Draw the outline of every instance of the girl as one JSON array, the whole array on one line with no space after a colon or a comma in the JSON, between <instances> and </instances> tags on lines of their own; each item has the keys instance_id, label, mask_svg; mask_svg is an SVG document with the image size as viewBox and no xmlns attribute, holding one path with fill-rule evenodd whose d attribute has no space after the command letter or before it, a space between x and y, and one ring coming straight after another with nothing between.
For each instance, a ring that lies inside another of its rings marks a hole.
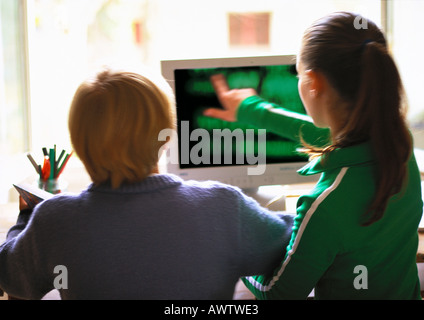
<instances>
[{"instance_id":1,"label":"girl","mask_svg":"<svg viewBox=\"0 0 424 320\"><path fill-rule=\"evenodd\" d=\"M258 298L273 299L304 299L315 287L315 297L323 299L420 299L420 290L416 262L418 239L417 230L423 207L421 192L420 176L412 150L413 143L405 121L404 94L400 77L394 62L388 51L386 40L379 28L369 20L366 29L356 29L354 22L359 16L349 13L342 12L332 14L317 21L305 32L297 65L299 77L299 93L312 122L293 113L281 112L255 95L251 89L228 90L224 79L218 76L212 80L225 111L209 109L206 114L228 120L246 122L304 142L306 151L313 157L312 161L299 172L303 175L321 174L321 178L311 193L299 198L292 236L285 258L272 275L248 277L243 281ZM326 137L331 133L325 145L316 146L310 136Z\"/></svg>"}]
</instances>

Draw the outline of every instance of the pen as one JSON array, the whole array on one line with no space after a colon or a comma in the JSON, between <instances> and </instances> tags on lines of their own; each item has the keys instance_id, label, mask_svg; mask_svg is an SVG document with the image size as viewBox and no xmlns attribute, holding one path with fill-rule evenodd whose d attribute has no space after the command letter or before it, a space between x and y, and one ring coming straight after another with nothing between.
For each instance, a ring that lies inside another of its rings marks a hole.
<instances>
[{"instance_id":1,"label":"pen","mask_svg":"<svg viewBox=\"0 0 424 320\"><path fill-rule=\"evenodd\" d=\"M54 149L50 149L49 157L50 165L50 174L49 179L52 180L55 178L55 174L54 170L55 166L55 158Z\"/></svg>"},{"instance_id":2,"label":"pen","mask_svg":"<svg viewBox=\"0 0 424 320\"><path fill-rule=\"evenodd\" d=\"M58 172L57 177L59 177L63 171L66 165L73 153L73 150L69 155L68 153L64 160Z\"/></svg>"},{"instance_id":3,"label":"pen","mask_svg":"<svg viewBox=\"0 0 424 320\"><path fill-rule=\"evenodd\" d=\"M62 150L62 151L57 161L57 163L58 165L65 154L65 150Z\"/></svg>"},{"instance_id":4,"label":"pen","mask_svg":"<svg viewBox=\"0 0 424 320\"><path fill-rule=\"evenodd\" d=\"M50 162L48 157L45 157L44 160L42 171L42 178L43 180L47 180L49 178L50 170Z\"/></svg>"},{"instance_id":5,"label":"pen","mask_svg":"<svg viewBox=\"0 0 424 320\"><path fill-rule=\"evenodd\" d=\"M58 175L59 171L59 165L62 159L65 154L65 150L62 150L62 151L58 159L55 164L55 177L58 177L59 173Z\"/></svg>"},{"instance_id":6,"label":"pen","mask_svg":"<svg viewBox=\"0 0 424 320\"><path fill-rule=\"evenodd\" d=\"M37 173L41 175L41 169L40 171L39 166L35 161L30 153L28 153L27 156L31 163L34 167Z\"/></svg>"},{"instance_id":7,"label":"pen","mask_svg":"<svg viewBox=\"0 0 424 320\"><path fill-rule=\"evenodd\" d=\"M54 144L54 169L53 174L54 172L53 178L56 178L57 172L57 167L58 163L56 159L57 153L56 148L56 144Z\"/></svg>"}]
</instances>

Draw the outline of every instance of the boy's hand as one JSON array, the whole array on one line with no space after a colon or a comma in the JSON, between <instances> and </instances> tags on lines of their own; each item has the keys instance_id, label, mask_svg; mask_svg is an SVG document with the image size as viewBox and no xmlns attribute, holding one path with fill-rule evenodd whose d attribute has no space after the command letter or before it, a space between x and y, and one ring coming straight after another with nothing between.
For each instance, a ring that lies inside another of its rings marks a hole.
<instances>
[{"instance_id":1,"label":"boy's hand","mask_svg":"<svg viewBox=\"0 0 424 320\"><path fill-rule=\"evenodd\" d=\"M29 207L27 203L25 202L21 196L19 196L19 210L21 211L27 209L29 209Z\"/></svg>"}]
</instances>

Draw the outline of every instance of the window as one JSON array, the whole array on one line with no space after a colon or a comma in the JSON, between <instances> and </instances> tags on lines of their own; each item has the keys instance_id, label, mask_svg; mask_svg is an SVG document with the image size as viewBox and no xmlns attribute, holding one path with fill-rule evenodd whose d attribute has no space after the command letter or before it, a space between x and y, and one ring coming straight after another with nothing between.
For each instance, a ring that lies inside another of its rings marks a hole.
<instances>
[{"instance_id":1,"label":"window","mask_svg":"<svg viewBox=\"0 0 424 320\"><path fill-rule=\"evenodd\" d=\"M7 181L1 171L0 192L0 203L12 183L18 179L17 172L23 175L25 169L33 171L23 152L29 149L38 160L42 147L56 145L61 149L71 149L67 125L68 112L76 87L85 79L105 66L128 67L135 71L147 67L159 73L161 60L170 59L296 54L304 31L313 21L331 12L342 10L360 12L381 25L381 0L265 0L257 1L235 0L217 0L211 1L183 0L0 0L1 19L0 28L0 147L1 167L7 168L11 176ZM12 154L17 154L27 168L10 159ZM3 157L9 159L6 166ZM400 63L405 71L407 65ZM418 16L419 8L413 14Z\"/></svg>"},{"instance_id":2,"label":"window","mask_svg":"<svg viewBox=\"0 0 424 320\"><path fill-rule=\"evenodd\" d=\"M402 77L408 99L409 109L409 119L412 131L414 135L414 141L417 148L424 149L424 96L422 93L424 83L422 79L424 72L424 64L422 58L424 54L424 44L422 40L422 28L424 25L422 21L422 14L424 11L424 1L416 0L404 0L400 1L388 1L389 34L392 41L392 51Z\"/></svg>"},{"instance_id":3,"label":"window","mask_svg":"<svg viewBox=\"0 0 424 320\"><path fill-rule=\"evenodd\" d=\"M70 146L67 127L67 114L75 88L83 79L99 70L104 65L128 66L136 70L145 65L158 73L161 59L200 58L247 55L278 54L293 54L297 52L304 29L314 20L334 10L348 10L361 11L380 23L380 1L324 0L282 1L264 0L259 3L241 0L219 0L209 1L183 0L178 1L158 0L27 0L29 4L30 54L31 116L33 149L38 150L44 145L57 145L66 149Z\"/></svg>"},{"instance_id":4,"label":"window","mask_svg":"<svg viewBox=\"0 0 424 320\"><path fill-rule=\"evenodd\" d=\"M229 13L229 38L231 47L242 46L250 47L261 46L269 46L270 36L270 13Z\"/></svg>"},{"instance_id":5,"label":"window","mask_svg":"<svg viewBox=\"0 0 424 320\"><path fill-rule=\"evenodd\" d=\"M8 191L13 183L22 179L31 171L23 171L24 157L18 156L30 147L29 97L28 92L27 63L25 2L20 0L1 0L0 3L0 178L0 204L8 201Z\"/></svg>"},{"instance_id":6,"label":"window","mask_svg":"<svg viewBox=\"0 0 424 320\"><path fill-rule=\"evenodd\" d=\"M28 107L27 74L25 30L26 23L24 2L15 0L2 0L0 3L0 70L3 70L0 74L0 155L22 152L29 147L30 143L28 132Z\"/></svg>"}]
</instances>

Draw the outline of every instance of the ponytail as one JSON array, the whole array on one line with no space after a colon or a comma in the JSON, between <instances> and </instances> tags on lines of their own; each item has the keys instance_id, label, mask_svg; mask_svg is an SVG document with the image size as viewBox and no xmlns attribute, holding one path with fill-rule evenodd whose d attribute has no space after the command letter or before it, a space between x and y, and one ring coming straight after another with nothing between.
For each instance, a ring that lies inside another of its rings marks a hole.
<instances>
[{"instance_id":1,"label":"ponytail","mask_svg":"<svg viewBox=\"0 0 424 320\"><path fill-rule=\"evenodd\" d=\"M358 130L362 130L359 117L368 119L369 137L378 163L376 175L377 186L375 196L365 216L365 221L362 225L369 225L380 219L383 215L390 197L401 191L407 176L407 163L412 151L412 140L405 119L406 112L404 91L399 73L395 64L386 47L375 41L372 41L364 44L361 60L361 78L353 120Z\"/></svg>"},{"instance_id":2,"label":"ponytail","mask_svg":"<svg viewBox=\"0 0 424 320\"><path fill-rule=\"evenodd\" d=\"M372 145L377 163L376 182L376 191L368 210L363 217L362 225L368 226L382 218L390 198L395 194L401 191L407 176L407 163L412 151L412 140L405 120L406 112L405 95L400 76L394 61L388 52L386 40L382 32L372 21L368 21L368 29L355 29L354 24L357 15L345 12L339 12L319 20L306 31L303 39L302 52L300 57L306 68L319 70L325 75L348 107L343 112L347 112L346 122L342 130L332 137L332 144L319 151L324 155L338 148L342 148L369 141ZM315 155L318 149L308 147Z\"/></svg>"}]
</instances>

